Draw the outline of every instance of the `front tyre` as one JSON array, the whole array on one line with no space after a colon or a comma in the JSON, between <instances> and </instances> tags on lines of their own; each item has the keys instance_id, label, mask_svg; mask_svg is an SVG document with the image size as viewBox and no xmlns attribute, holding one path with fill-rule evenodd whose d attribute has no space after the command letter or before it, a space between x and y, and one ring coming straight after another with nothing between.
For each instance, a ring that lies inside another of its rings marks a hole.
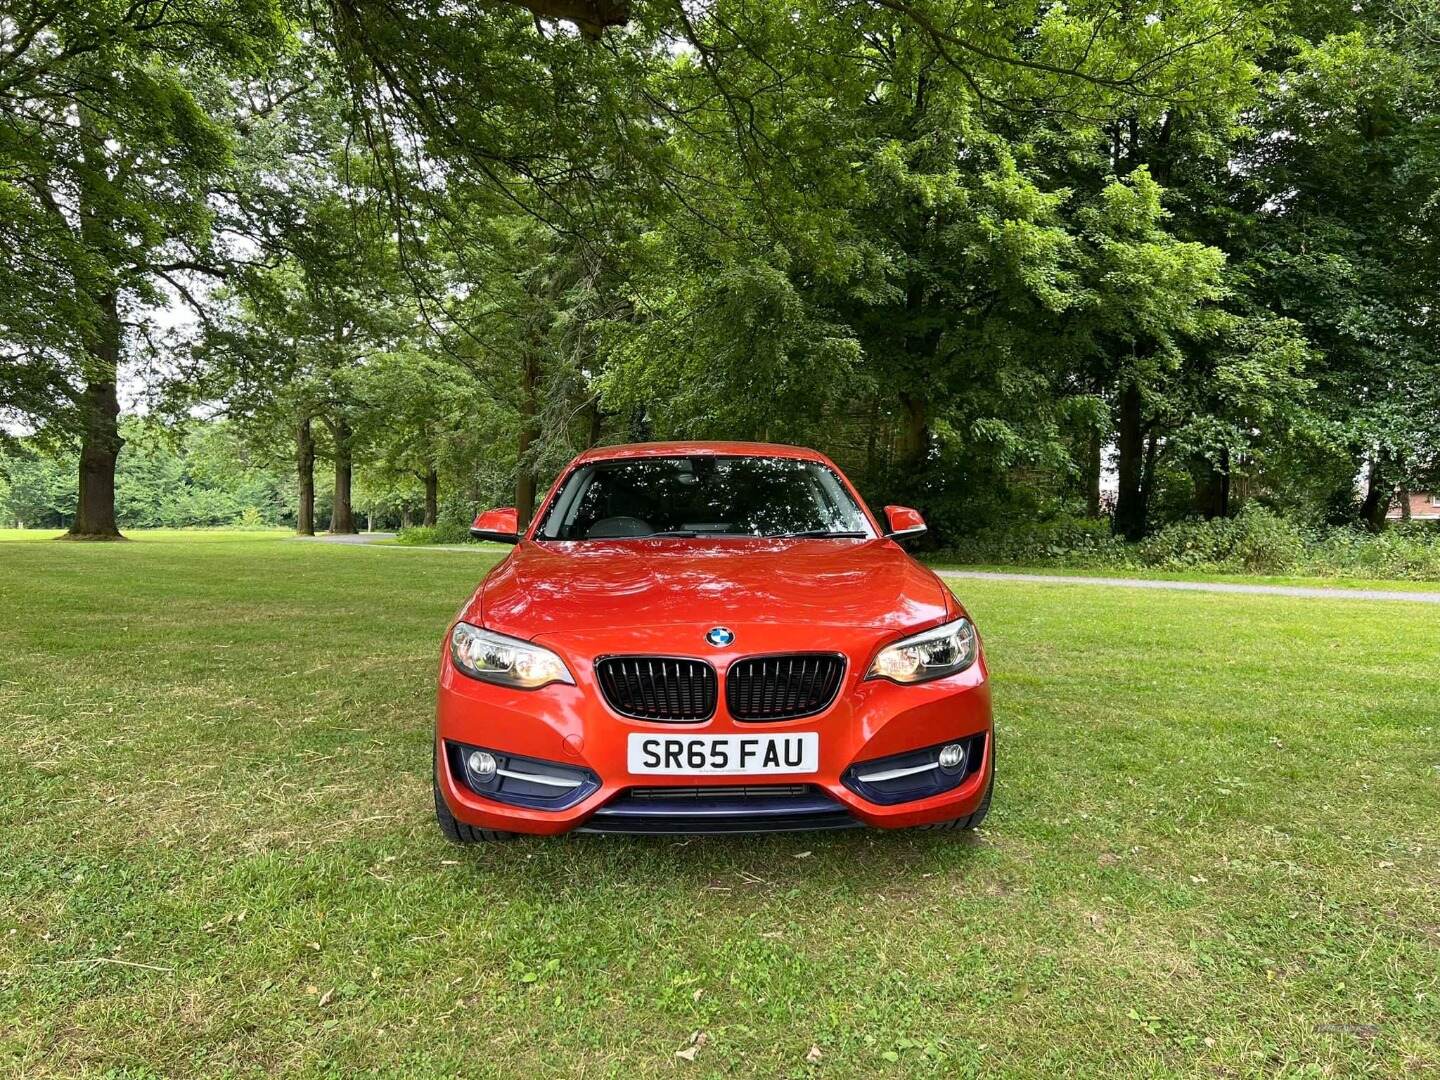
<instances>
[{"instance_id":1,"label":"front tyre","mask_svg":"<svg viewBox=\"0 0 1440 1080\"><path fill-rule=\"evenodd\" d=\"M445 802L440 786L438 773L439 765L437 754L432 744L432 787L436 820L442 834L453 843L464 844L501 841L513 839L516 834L506 831L473 827L456 819Z\"/></svg>"}]
</instances>

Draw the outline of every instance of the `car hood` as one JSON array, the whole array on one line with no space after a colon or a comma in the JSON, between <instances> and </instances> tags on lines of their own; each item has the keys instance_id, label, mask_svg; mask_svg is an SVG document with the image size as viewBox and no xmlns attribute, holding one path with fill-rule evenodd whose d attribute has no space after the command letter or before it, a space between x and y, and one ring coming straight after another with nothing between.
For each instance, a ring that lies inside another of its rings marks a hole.
<instances>
[{"instance_id":1,"label":"car hood","mask_svg":"<svg viewBox=\"0 0 1440 1080\"><path fill-rule=\"evenodd\" d=\"M831 625L901 630L937 624L956 609L948 588L890 540L764 540L711 538L695 540L632 540L617 542L524 542L482 582L463 617L502 633L526 639L562 632L685 624L765 623L820 626Z\"/></svg>"}]
</instances>

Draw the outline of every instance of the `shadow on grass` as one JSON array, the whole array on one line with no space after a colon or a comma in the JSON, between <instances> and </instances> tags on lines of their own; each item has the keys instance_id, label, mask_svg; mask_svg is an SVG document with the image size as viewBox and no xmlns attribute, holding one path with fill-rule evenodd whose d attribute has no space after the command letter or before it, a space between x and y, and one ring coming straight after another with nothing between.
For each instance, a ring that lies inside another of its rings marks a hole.
<instances>
[{"instance_id":1,"label":"shadow on grass","mask_svg":"<svg viewBox=\"0 0 1440 1080\"><path fill-rule=\"evenodd\" d=\"M508 887L540 899L558 887L572 889L590 881L627 889L707 892L726 886L837 889L846 893L902 890L919 877L966 866L982 855L988 843L980 833L960 831L889 830L860 828L846 830L712 836L639 836L578 834L549 838L523 838L503 843L451 849L451 857L485 877L490 885L504 879Z\"/></svg>"}]
</instances>

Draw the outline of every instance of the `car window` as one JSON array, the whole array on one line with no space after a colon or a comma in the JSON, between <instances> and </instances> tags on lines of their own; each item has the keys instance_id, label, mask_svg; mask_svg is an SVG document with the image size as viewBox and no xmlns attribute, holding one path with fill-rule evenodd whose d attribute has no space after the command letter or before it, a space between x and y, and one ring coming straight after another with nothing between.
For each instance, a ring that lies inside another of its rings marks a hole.
<instances>
[{"instance_id":1,"label":"car window","mask_svg":"<svg viewBox=\"0 0 1440 1080\"><path fill-rule=\"evenodd\" d=\"M660 534L733 535L772 537L808 533L857 533L871 535L862 512L833 471L820 463L787 458L697 455L678 457L646 457L591 463L575 470L554 497L537 533L541 538L569 540L635 538Z\"/></svg>"}]
</instances>

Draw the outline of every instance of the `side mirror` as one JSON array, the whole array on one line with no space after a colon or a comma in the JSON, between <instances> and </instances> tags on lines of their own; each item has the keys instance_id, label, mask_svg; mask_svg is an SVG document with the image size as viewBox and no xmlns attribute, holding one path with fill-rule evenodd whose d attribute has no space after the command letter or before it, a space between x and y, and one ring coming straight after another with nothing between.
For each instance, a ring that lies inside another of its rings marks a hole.
<instances>
[{"instance_id":1,"label":"side mirror","mask_svg":"<svg viewBox=\"0 0 1440 1080\"><path fill-rule=\"evenodd\" d=\"M896 539L916 536L925 532L927 527L921 514L913 508L888 504L884 509L888 527L887 538Z\"/></svg>"},{"instance_id":2,"label":"side mirror","mask_svg":"<svg viewBox=\"0 0 1440 1080\"><path fill-rule=\"evenodd\" d=\"M493 509L483 512L474 519L470 532L473 538L503 543L514 544L519 541L517 512L515 507Z\"/></svg>"}]
</instances>

